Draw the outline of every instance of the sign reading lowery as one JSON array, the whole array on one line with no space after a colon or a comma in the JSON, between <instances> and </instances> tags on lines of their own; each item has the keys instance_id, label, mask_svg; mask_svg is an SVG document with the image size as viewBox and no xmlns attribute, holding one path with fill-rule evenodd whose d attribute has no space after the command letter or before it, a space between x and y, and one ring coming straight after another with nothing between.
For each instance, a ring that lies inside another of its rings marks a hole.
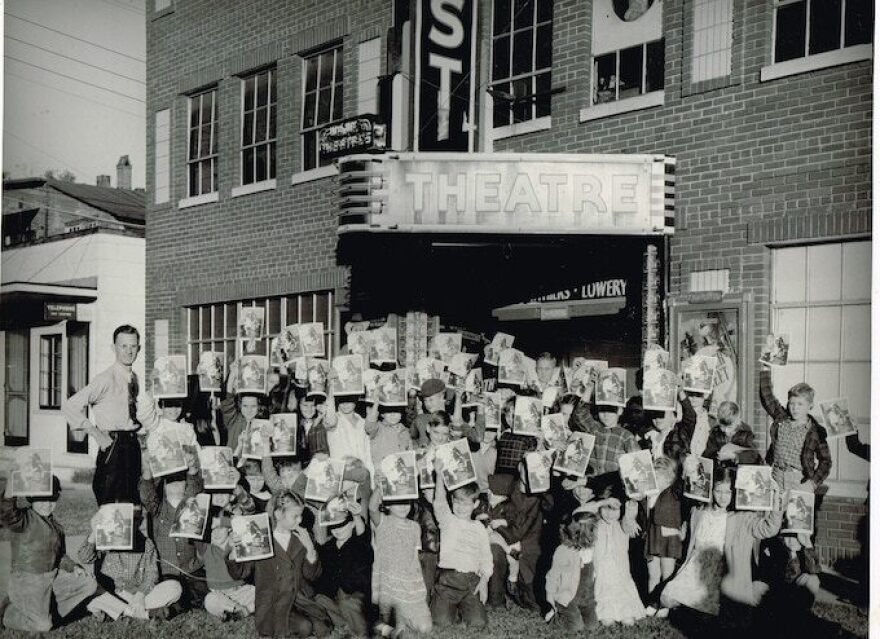
<instances>
[{"instance_id":1,"label":"sign reading lowery","mask_svg":"<svg viewBox=\"0 0 880 639\"><path fill-rule=\"evenodd\" d=\"M382 176L381 184L373 180L362 185L368 195L356 202L342 202L345 216L338 231L369 230L408 230L464 232L519 233L642 234L671 233L673 224L674 159L661 155L597 155L404 153L381 156L349 156L341 162L340 184L350 185L360 180L360 175ZM362 224L354 223L351 213L363 213Z\"/></svg>"}]
</instances>

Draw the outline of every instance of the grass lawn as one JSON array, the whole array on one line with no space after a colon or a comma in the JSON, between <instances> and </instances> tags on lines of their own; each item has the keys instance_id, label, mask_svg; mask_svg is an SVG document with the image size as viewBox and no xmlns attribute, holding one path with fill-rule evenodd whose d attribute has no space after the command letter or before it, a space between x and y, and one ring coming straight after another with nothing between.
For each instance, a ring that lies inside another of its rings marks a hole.
<instances>
[{"instance_id":1,"label":"grass lawn","mask_svg":"<svg viewBox=\"0 0 880 639\"><path fill-rule=\"evenodd\" d=\"M255 635L253 619L223 623L202 611L193 611L169 621L139 621L123 618L116 622L99 622L89 617L71 623L44 636L62 639L98 639L103 638L126 639L185 637L189 639L205 639L219 637L252 639ZM431 635L442 639L483 639L559 637L566 635L558 626L546 624L535 615L526 613L514 607L506 610L494 610L490 612L488 629L478 632L459 626ZM88 532L89 521L96 508L90 487L83 486L64 490L55 513L69 535L83 535ZM616 639L649 637L657 639L680 639L686 636L665 620L647 619L630 628L593 626L581 635L597 639ZM867 618L854 606L846 604L817 603L814 607L814 614L838 625L853 635L864 637L868 634ZM32 638L33 634L4 630L0 636L14 638ZM7 540L10 533L0 529L0 541ZM337 639L348 635L336 631L331 638ZM787 636L783 630L779 636Z\"/></svg>"}]
</instances>

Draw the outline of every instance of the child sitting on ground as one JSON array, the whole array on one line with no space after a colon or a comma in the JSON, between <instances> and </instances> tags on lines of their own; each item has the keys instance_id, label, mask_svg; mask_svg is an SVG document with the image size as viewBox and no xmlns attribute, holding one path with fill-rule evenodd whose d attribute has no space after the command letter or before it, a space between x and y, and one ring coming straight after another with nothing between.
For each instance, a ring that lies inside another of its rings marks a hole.
<instances>
[{"instance_id":1,"label":"child sitting on ground","mask_svg":"<svg viewBox=\"0 0 880 639\"><path fill-rule=\"evenodd\" d=\"M206 545L203 555L207 583L210 592L205 596L204 605L207 612L224 620L238 620L253 614L255 610L255 586L249 583L253 572L253 562L235 562L234 557L234 546L231 539L231 519L227 516L214 516L211 521L210 544Z\"/></svg>"},{"instance_id":2,"label":"child sitting on ground","mask_svg":"<svg viewBox=\"0 0 880 639\"><path fill-rule=\"evenodd\" d=\"M66 617L81 603L95 593L98 583L64 553L64 530L52 515L61 492L60 480L52 476L52 496L40 498L27 497L30 507L20 508L15 497L9 495L11 486L6 485L7 479L0 479L0 522L11 534L11 568L7 598L0 612L0 627L33 632L45 632L52 629L52 600L60 618Z\"/></svg>"},{"instance_id":3,"label":"child sitting on ground","mask_svg":"<svg viewBox=\"0 0 880 639\"><path fill-rule=\"evenodd\" d=\"M548 613L548 618L555 616L566 632L579 632L596 621L596 604L594 588L595 575L593 561L594 546L597 517L591 510L595 510L595 502L593 506L577 508L571 515L565 517L560 526L560 544L554 553L550 570L547 575L545 585L547 602L552 608L552 613Z\"/></svg>"}]
</instances>

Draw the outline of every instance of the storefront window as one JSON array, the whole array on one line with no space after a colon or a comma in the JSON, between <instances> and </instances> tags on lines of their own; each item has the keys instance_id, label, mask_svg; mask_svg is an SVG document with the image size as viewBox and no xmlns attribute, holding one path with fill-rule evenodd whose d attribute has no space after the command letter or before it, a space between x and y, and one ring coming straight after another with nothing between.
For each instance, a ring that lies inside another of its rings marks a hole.
<instances>
[{"instance_id":1,"label":"storefront window","mask_svg":"<svg viewBox=\"0 0 880 639\"><path fill-rule=\"evenodd\" d=\"M40 409L59 409L61 401L62 361L62 334L40 336L40 366L39 370L40 388Z\"/></svg>"},{"instance_id":2,"label":"storefront window","mask_svg":"<svg viewBox=\"0 0 880 639\"><path fill-rule=\"evenodd\" d=\"M804 380L815 389L817 401L812 414L822 423L818 402L842 397L847 399L850 413L860 432L860 440L870 442L870 298L871 246L869 241L862 241L776 249L772 251L773 279L772 285L771 332L790 335L790 344L788 365L772 370L776 395L784 399L786 390L794 384ZM862 491L868 476L868 464L849 453L842 438L830 442L833 464L830 478L832 489L844 494L855 487Z\"/></svg>"},{"instance_id":3,"label":"storefront window","mask_svg":"<svg viewBox=\"0 0 880 639\"><path fill-rule=\"evenodd\" d=\"M266 335L256 342L255 349L248 354L268 355L272 338L277 336L285 326L299 323L322 322L324 326L325 350L330 358L334 354L337 325L333 291L319 291L293 295L205 305L188 308L188 331L187 338L190 372L194 372L202 351L224 352L227 364L242 355L241 340L237 339L236 330L239 307L256 307L265 309L266 325Z\"/></svg>"},{"instance_id":4,"label":"storefront window","mask_svg":"<svg viewBox=\"0 0 880 639\"><path fill-rule=\"evenodd\" d=\"M492 76L491 87L495 95L493 124L496 128L551 115L551 75L553 36L553 4L551 0L495 0L493 7Z\"/></svg>"}]
</instances>

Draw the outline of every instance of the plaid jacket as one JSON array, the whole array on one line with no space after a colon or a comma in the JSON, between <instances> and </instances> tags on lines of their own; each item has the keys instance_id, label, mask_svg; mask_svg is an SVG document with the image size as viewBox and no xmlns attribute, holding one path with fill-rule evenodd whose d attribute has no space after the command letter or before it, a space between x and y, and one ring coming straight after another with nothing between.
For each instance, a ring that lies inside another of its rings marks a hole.
<instances>
[{"instance_id":1,"label":"plaid jacket","mask_svg":"<svg viewBox=\"0 0 880 639\"><path fill-rule=\"evenodd\" d=\"M593 418L590 412L590 404L582 401L575 407L569 420L569 428L574 432L584 432L592 434L596 437L593 451L587 472L592 475L601 475L619 470L618 459L621 454L638 451L640 447L634 434L619 424L611 428L605 428L603 424Z\"/></svg>"},{"instance_id":2,"label":"plaid jacket","mask_svg":"<svg viewBox=\"0 0 880 639\"><path fill-rule=\"evenodd\" d=\"M804 481L809 480L818 488L828 476L832 465L832 461L827 441L827 435L825 429L817 423L813 416L808 416L808 429L800 456L801 462L802 477ZM772 466L774 462L774 450L777 440L780 425L790 420L787 410L782 406L773 393L771 377L769 370L763 370L760 374L760 399L765 410L773 420L770 429L770 438L771 442L766 455L767 463Z\"/></svg>"}]
</instances>

